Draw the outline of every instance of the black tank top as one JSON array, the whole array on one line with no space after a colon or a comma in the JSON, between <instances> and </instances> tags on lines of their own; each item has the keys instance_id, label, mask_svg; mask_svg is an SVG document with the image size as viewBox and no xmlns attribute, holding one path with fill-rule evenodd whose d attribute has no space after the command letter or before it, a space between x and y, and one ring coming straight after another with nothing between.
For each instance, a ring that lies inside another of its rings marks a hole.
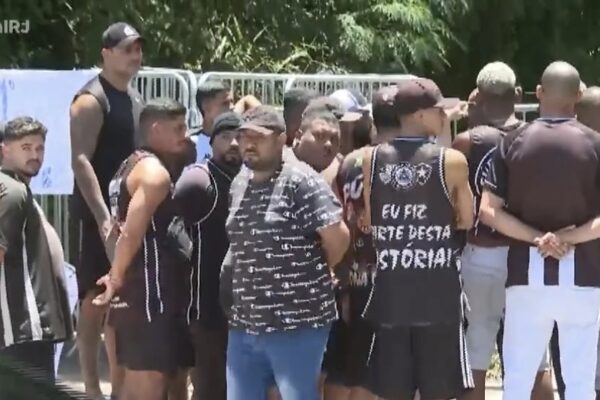
<instances>
[{"instance_id":1,"label":"black tank top","mask_svg":"<svg viewBox=\"0 0 600 400\"><path fill-rule=\"evenodd\" d=\"M73 101L83 94L90 94L96 98L103 110L103 124L100 131L95 151L90 161L98 180L105 203L109 205L108 185L120 165L135 149L140 114L144 104L140 94L130 87L126 93L117 89L99 74L83 86L76 95ZM75 186L73 200L77 211L84 217L92 218L91 213L76 184Z\"/></svg>"},{"instance_id":2,"label":"black tank top","mask_svg":"<svg viewBox=\"0 0 600 400\"><path fill-rule=\"evenodd\" d=\"M462 292L459 277L458 257L461 250L460 238L454 230L455 213L450 201L444 175L444 149L426 139L416 138L402 138L376 147L372 160L371 200L371 217L373 232L373 244L377 253L377 269L373 289L365 311L365 317L380 325L424 325L436 323L454 323L460 320Z\"/></svg>"},{"instance_id":3,"label":"black tank top","mask_svg":"<svg viewBox=\"0 0 600 400\"><path fill-rule=\"evenodd\" d=\"M206 216L191 228L191 235L194 245L192 257L192 267L190 287L190 303L187 310L188 321L199 320L205 328L213 328L221 326L227 320L220 303L220 278L221 266L229 247L229 241L225 224L229 211L228 197L233 177L227 171L220 167L213 160L207 160L202 164L194 164L189 168L202 168L207 171L216 192L215 201L212 208ZM194 203L189 205L194 208Z\"/></svg>"},{"instance_id":4,"label":"black tank top","mask_svg":"<svg viewBox=\"0 0 600 400\"><path fill-rule=\"evenodd\" d=\"M113 300L110 307L116 310L116 318L123 317L129 321L144 319L150 323L156 314L169 314L184 318L187 298L186 290L190 273L190 264L192 245L182 219L176 215L176 207L170 194L158 207L152 218L139 250L128 269L124 281L123 288ZM138 150L125 160L111 181L109 186L111 217L119 224L124 224L131 197L126 185L128 176L139 161L148 157L159 157L146 150Z\"/></svg>"}]
</instances>

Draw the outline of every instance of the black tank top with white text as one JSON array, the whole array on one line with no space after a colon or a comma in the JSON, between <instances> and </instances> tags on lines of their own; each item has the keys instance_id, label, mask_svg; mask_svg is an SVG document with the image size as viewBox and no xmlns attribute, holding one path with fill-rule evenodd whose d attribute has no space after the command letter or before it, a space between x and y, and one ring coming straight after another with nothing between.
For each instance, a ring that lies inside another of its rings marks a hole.
<instances>
[{"instance_id":1,"label":"black tank top with white text","mask_svg":"<svg viewBox=\"0 0 600 400\"><path fill-rule=\"evenodd\" d=\"M398 138L390 142L377 146L373 153L370 203L374 246L377 254L377 268L372 292L364 316L378 325L389 326L408 326L441 323L453 323L460 321L462 292L460 283L458 258L462 249L461 237L454 229L455 215L446 184L444 166L444 148L424 138Z\"/></svg>"}]
</instances>

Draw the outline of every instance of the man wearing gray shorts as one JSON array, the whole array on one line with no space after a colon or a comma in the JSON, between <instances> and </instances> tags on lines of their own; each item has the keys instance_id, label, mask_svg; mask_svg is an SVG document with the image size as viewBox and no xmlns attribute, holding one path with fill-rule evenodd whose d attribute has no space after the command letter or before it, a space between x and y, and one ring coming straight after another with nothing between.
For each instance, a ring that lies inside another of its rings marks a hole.
<instances>
[{"instance_id":1,"label":"man wearing gray shorts","mask_svg":"<svg viewBox=\"0 0 600 400\"><path fill-rule=\"evenodd\" d=\"M470 306L466 314L468 326L466 333L467 348L475 382L475 389L464 396L465 400L485 400L485 379L495 347L496 339L504 312L507 269L508 239L476 220L474 228L468 234L468 242L463 252L461 265L465 291ZM516 75L509 66L501 62L492 62L482 69L477 78L477 95L470 101L469 108L478 110L481 121L472 121L471 128L457 136L453 144L454 148L464 153L469 162L469 177L475 200L476 211L478 210L481 198L483 180L494 150L504 135L522 126L523 122L517 119L514 114L514 105L521 93L521 89L516 86ZM534 399L553 399L552 389L550 377L548 373L547 383L536 386ZM549 370L548 358L546 355L540 366L540 373Z\"/></svg>"}]
</instances>

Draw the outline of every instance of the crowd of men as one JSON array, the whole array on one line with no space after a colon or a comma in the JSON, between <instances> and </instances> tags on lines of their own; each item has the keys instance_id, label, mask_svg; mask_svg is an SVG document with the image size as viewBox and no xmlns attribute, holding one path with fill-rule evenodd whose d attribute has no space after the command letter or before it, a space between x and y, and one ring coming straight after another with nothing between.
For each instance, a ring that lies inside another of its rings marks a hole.
<instances>
[{"instance_id":1,"label":"crowd of men","mask_svg":"<svg viewBox=\"0 0 600 400\"><path fill-rule=\"evenodd\" d=\"M98 376L98 350L102 331L108 356L113 400L187 400L187 381L191 379L196 400L394 400L485 399L486 374L497 343L502 358L505 400L554 399L549 363L552 358L562 399L595 400L600 318L600 132L600 88L584 86L576 69L566 62L552 62L543 73L536 94L540 104L539 119L525 123L514 115L522 94L514 70L500 61L485 65L467 102L443 97L435 82L422 78L380 88L369 103L358 91L343 89L324 97L303 88L286 91L282 112L249 96L234 104L231 91L220 82L210 82L198 88L197 105L203 116L202 129L188 134L185 106L165 97L145 103L129 83L141 67L144 38L127 23L108 26L102 38L102 71L76 94L70 109L73 168L76 185L70 210L80 302L76 339L86 394L92 399L103 399ZM43 162L46 127L30 117L18 117L4 125L0 179L0 354L41 371L53 381L52 345L74 336L61 267L63 258L61 243L28 188ZM468 116L469 128L450 141L450 122Z\"/></svg>"}]
</instances>

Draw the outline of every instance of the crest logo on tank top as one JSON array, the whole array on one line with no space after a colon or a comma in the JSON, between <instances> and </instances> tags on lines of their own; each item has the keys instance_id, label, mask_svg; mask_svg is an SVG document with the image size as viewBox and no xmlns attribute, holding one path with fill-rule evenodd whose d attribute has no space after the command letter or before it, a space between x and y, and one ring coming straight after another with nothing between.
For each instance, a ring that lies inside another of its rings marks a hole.
<instances>
[{"instance_id":1,"label":"crest logo on tank top","mask_svg":"<svg viewBox=\"0 0 600 400\"><path fill-rule=\"evenodd\" d=\"M108 190L109 194L110 208L111 217L116 220L119 218L118 213L118 202L120 194L122 178L119 177L110 181Z\"/></svg>"},{"instance_id":2,"label":"crest logo on tank top","mask_svg":"<svg viewBox=\"0 0 600 400\"><path fill-rule=\"evenodd\" d=\"M381 182L385 185L390 185L397 190L410 190L417 184L422 186L426 184L430 177L432 168L429 164L424 163L420 163L416 165L406 162L402 162L398 164L388 164L381 168L378 176Z\"/></svg>"}]
</instances>

